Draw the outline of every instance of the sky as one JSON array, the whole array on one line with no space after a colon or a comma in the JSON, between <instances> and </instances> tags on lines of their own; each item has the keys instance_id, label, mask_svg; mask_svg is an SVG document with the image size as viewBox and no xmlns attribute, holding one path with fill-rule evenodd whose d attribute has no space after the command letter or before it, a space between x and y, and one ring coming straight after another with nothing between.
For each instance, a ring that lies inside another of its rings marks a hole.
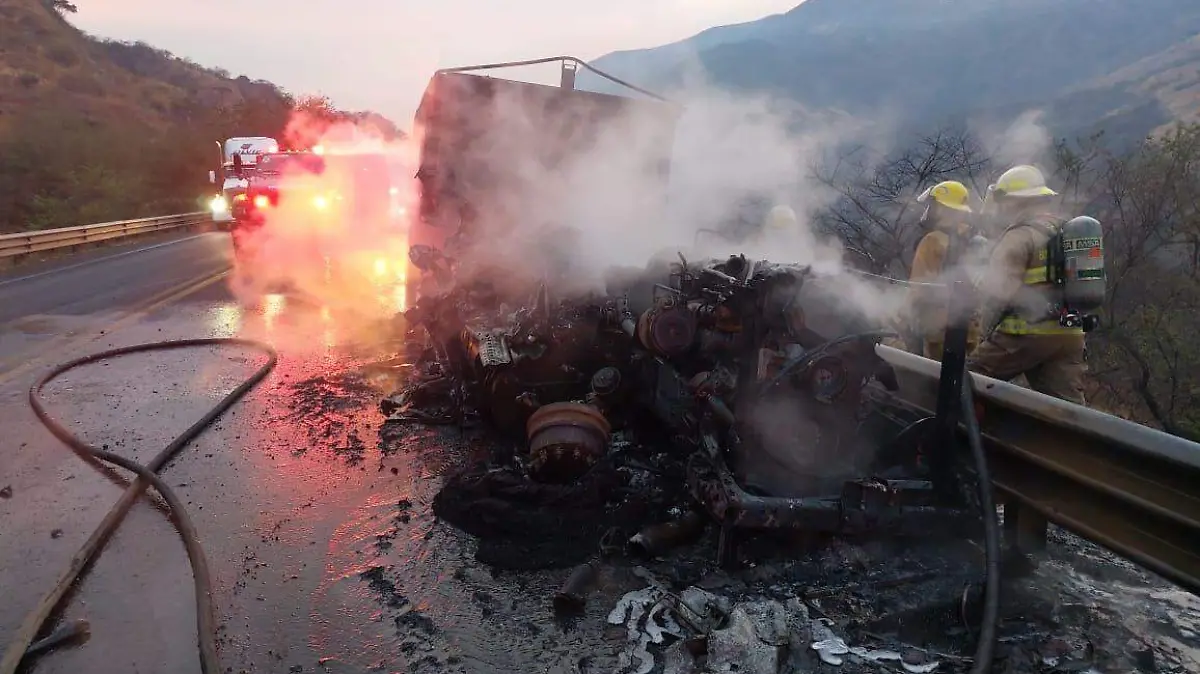
<instances>
[{"instance_id":1,"label":"sky","mask_svg":"<svg viewBox=\"0 0 1200 674\"><path fill-rule=\"evenodd\" d=\"M417 2L410 0L168 0L169 12L161 0L77 0L73 24L94 35L121 40L140 40L211 67L221 67L236 75L268 80L295 94L314 93L328 95L340 108L377 110L405 127L431 74L436 68L563 55L591 59L612 51L654 46L683 39L712 26L748 21L790 9L803 0L607 0L590 5L562 0L448 0ZM557 70L554 65L511 71L503 76L532 81L555 81Z\"/></svg>"}]
</instances>

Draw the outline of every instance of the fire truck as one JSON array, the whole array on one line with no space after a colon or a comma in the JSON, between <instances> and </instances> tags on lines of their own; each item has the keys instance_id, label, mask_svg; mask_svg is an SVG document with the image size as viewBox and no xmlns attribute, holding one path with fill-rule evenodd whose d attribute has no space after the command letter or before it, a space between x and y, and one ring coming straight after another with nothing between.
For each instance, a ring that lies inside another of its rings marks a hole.
<instances>
[{"instance_id":1,"label":"fire truck","mask_svg":"<svg viewBox=\"0 0 1200 674\"><path fill-rule=\"evenodd\" d=\"M308 151L265 154L259 159L254 173L247 181L245 191L234 198L231 205L231 216L236 221L260 226L273 212L298 217L323 214L347 226L353 225L357 230L384 225L396 215L393 202L398 190L394 187L389 164L383 154L327 154Z\"/></svg>"},{"instance_id":2,"label":"fire truck","mask_svg":"<svg viewBox=\"0 0 1200 674\"><path fill-rule=\"evenodd\" d=\"M378 294L385 285L403 286L407 232L402 192L396 185L398 176L385 153L273 152L260 156L243 192L234 196L231 205L233 247L237 272L272 286L291 288L308 285L311 291L317 277L341 279L336 285L346 293L352 289Z\"/></svg>"}]
</instances>

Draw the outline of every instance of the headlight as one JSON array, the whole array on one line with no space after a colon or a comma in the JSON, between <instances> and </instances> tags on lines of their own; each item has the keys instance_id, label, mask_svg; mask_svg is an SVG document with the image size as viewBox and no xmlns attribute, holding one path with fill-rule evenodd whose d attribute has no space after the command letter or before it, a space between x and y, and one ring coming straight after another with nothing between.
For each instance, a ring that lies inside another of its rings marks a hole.
<instances>
[{"instance_id":1,"label":"headlight","mask_svg":"<svg viewBox=\"0 0 1200 674\"><path fill-rule=\"evenodd\" d=\"M223 195L217 195L210 201L210 208L212 213L217 214L228 212L229 206L228 202Z\"/></svg>"}]
</instances>

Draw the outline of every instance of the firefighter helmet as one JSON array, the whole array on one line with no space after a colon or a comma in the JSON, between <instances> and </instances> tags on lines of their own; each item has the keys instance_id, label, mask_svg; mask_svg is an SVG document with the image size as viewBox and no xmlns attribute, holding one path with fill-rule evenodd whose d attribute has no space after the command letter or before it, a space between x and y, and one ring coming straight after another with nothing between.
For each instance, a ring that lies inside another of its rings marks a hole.
<instances>
[{"instance_id":1,"label":"firefighter helmet","mask_svg":"<svg viewBox=\"0 0 1200 674\"><path fill-rule=\"evenodd\" d=\"M780 204L773 207L769 212L766 219L766 225L768 229L790 230L795 229L798 225L798 219L796 214L792 208L786 205Z\"/></svg>"},{"instance_id":2,"label":"firefighter helmet","mask_svg":"<svg viewBox=\"0 0 1200 674\"><path fill-rule=\"evenodd\" d=\"M918 203L923 203L930 199L944 207L963 212L973 212L968 203L969 199L969 191L963 183L956 181L943 181L925 190L917 199Z\"/></svg>"},{"instance_id":3,"label":"firefighter helmet","mask_svg":"<svg viewBox=\"0 0 1200 674\"><path fill-rule=\"evenodd\" d=\"M1045 176L1039 169L1030 165L1018 165L1004 172L989 190L998 197L1009 197L1022 198L1048 196L1057 196L1056 192L1047 187Z\"/></svg>"}]
</instances>

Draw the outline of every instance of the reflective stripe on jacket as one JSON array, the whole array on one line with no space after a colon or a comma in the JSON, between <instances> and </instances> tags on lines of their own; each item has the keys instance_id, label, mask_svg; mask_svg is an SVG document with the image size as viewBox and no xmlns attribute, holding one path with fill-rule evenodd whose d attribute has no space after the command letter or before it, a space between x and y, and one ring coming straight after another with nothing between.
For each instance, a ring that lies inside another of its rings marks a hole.
<instances>
[{"instance_id":1,"label":"reflective stripe on jacket","mask_svg":"<svg viewBox=\"0 0 1200 674\"><path fill-rule=\"evenodd\" d=\"M1058 220L1049 216L1038 216L1017 223L1007 229L997 245L990 262L987 289L998 303L1005 308L996 328L998 332L1015 335L1059 335L1082 334L1082 329L1061 327L1057 318L1048 314L1054 300L1051 293L1053 289L1048 277L1047 245L1058 226Z\"/></svg>"}]
</instances>

